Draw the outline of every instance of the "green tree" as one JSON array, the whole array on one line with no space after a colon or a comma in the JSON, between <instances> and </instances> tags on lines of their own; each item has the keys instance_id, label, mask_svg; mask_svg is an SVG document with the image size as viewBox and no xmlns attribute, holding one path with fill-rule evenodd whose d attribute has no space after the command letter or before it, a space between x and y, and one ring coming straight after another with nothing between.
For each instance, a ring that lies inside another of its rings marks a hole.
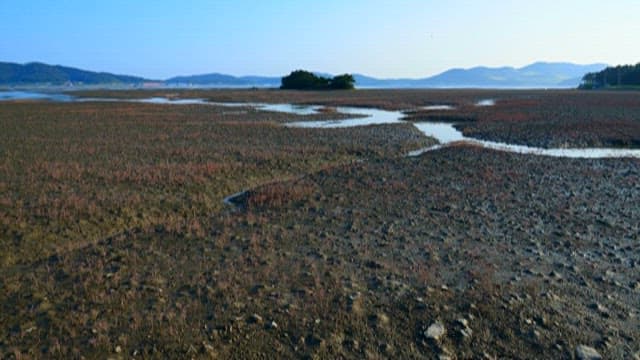
<instances>
[{"instance_id":1,"label":"green tree","mask_svg":"<svg viewBox=\"0 0 640 360\"><path fill-rule=\"evenodd\" d=\"M590 73L586 74L583 78L580 87L582 89L593 89L613 87L617 88L634 87L640 86L640 63L633 65L625 65L613 67L608 67L600 72Z\"/></svg>"},{"instance_id":2,"label":"green tree","mask_svg":"<svg viewBox=\"0 0 640 360\"><path fill-rule=\"evenodd\" d=\"M347 90L354 89L355 80L353 76L350 74L342 74L344 75L339 75L334 77L331 81L330 86L333 89L342 89Z\"/></svg>"},{"instance_id":3,"label":"green tree","mask_svg":"<svg viewBox=\"0 0 640 360\"><path fill-rule=\"evenodd\" d=\"M350 89L353 89L355 81L352 75L346 74L336 76L331 79L315 75L311 72L303 70L296 70L281 79L281 89L310 90Z\"/></svg>"},{"instance_id":4,"label":"green tree","mask_svg":"<svg viewBox=\"0 0 640 360\"><path fill-rule=\"evenodd\" d=\"M281 83L281 88L286 89L309 90L324 89L328 88L330 81L329 79L317 76L310 72L302 70L296 70L289 75L282 78Z\"/></svg>"}]
</instances>

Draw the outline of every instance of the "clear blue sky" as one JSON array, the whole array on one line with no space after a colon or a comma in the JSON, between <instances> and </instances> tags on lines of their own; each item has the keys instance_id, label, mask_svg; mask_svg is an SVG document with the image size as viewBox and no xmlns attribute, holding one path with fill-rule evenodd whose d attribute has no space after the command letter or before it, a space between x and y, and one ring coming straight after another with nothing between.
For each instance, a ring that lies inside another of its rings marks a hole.
<instances>
[{"instance_id":1,"label":"clear blue sky","mask_svg":"<svg viewBox=\"0 0 640 360\"><path fill-rule=\"evenodd\" d=\"M455 67L523 65L539 60L584 63L602 62L613 64L640 62L640 0L538 0L534 1L466 0L282 0L278 1L214 0L173 1L155 0L0 0L0 61L25 62L36 61L162 79L172 76L218 72L240 75L282 75L297 68L334 73L357 72L379 77L424 77Z\"/></svg>"}]
</instances>

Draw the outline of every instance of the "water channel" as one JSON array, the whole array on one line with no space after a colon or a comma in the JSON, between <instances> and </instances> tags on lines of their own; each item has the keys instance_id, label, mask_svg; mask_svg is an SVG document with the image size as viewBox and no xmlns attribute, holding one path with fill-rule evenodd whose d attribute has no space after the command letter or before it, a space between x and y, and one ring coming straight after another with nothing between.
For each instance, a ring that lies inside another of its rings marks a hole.
<instances>
[{"instance_id":1,"label":"water channel","mask_svg":"<svg viewBox=\"0 0 640 360\"><path fill-rule=\"evenodd\" d=\"M412 151L408 156L417 156L460 142L495 150L523 154L569 158L606 158L627 157L640 158L640 149L604 148L543 148L489 141L467 137L450 123L422 122L413 125L426 136L435 138L440 144L432 147ZM0 101L15 100L40 100L60 102L79 102L102 101L116 102L120 101L159 104L186 105L196 104L235 107L251 107L261 110L283 112L304 116L321 112L323 107L315 105L278 104L256 103L231 103L209 102L203 99L169 99L161 97L142 99L77 98L66 94L55 94L15 91L0 91ZM336 120L310 121L298 121L285 124L290 127L317 128L340 128L371 125L404 123L403 119L404 115L401 111L389 111L372 108L352 107L337 107L336 111L340 113L357 115L358 117ZM495 99L485 99L477 102L476 106L495 106ZM426 109L440 110L451 109L451 105L431 105Z\"/></svg>"}]
</instances>

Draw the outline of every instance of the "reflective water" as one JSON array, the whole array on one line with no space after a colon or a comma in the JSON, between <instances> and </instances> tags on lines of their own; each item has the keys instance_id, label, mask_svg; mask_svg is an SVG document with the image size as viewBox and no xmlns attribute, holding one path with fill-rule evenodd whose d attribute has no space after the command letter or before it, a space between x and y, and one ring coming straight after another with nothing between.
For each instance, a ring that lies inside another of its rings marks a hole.
<instances>
[{"instance_id":1,"label":"reflective water","mask_svg":"<svg viewBox=\"0 0 640 360\"><path fill-rule=\"evenodd\" d=\"M62 102L68 102L73 101L73 97L68 95L51 93L28 92L26 91L0 91L0 101L21 100L42 100Z\"/></svg>"},{"instance_id":2,"label":"reflective water","mask_svg":"<svg viewBox=\"0 0 640 360\"><path fill-rule=\"evenodd\" d=\"M426 136L435 138L440 144L430 147L413 151L407 156L417 156L427 152L437 150L457 142L461 142L495 150L523 154L570 158L604 158L627 157L640 158L640 149L591 148L566 148L548 149L488 141L466 137L450 123L433 123L415 123L414 126ZM299 122L289 123L285 126L312 128L336 128L367 125L405 123L399 119L404 115L400 112L379 110L378 109L352 108L338 107L338 111L344 113L367 115L366 118L320 121Z\"/></svg>"},{"instance_id":3,"label":"reflective water","mask_svg":"<svg viewBox=\"0 0 640 360\"><path fill-rule=\"evenodd\" d=\"M427 110L434 110L432 111L439 110L453 110L456 108L450 105L428 105L430 106L426 106L422 107L422 109Z\"/></svg>"},{"instance_id":4,"label":"reflective water","mask_svg":"<svg viewBox=\"0 0 640 360\"><path fill-rule=\"evenodd\" d=\"M128 101L144 103L155 104L163 104L182 105L205 104L209 105L210 103L203 99L169 99L161 97L155 97L151 98L134 100L126 100Z\"/></svg>"},{"instance_id":5,"label":"reflective water","mask_svg":"<svg viewBox=\"0 0 640 360\"><path fill-rule=\"evenodd\" d=\"M321 106L298 105L294 104L256 104L255 107L261 110L269 111L282 112L300 115L309 115L318 113L323 107Z\"/></svg>"},{"instance_id":6,"label":"reflective water","mask_svg":"<svg viewBox=\"0 0 640 360\"><path fill-rule=\"evenodd\" d=\"M451 124L443 123L438 124L432 123L418 123L414 125L427 136L435 137L440 143L440 145L417 150L410 153L409 156L415 156L420 155L426 152L436 150L455 142L461 142L486 148L495 150L515 153L555 157L572 158L592 158L590 159L603 158L628 157L640 158L640 149L593 148L551 148L549 149L482 140L466 137Z\"/></svg>"},{"instance_id":7,"label":"reflective water","mask_svg":"<svg viewBox=\"0 0 640 360\"><path fill-rule=\"evenodd\" d=\"M336 111L340 113L357 115L366 117L336 120L314 121L304 121L287 123L286 126L294 127L315 128L339 128L370 125L387 124L404 123L400 120L403 116L402 112L390 111L368 108L344 107L337 107Z\"/></svg>"},{"instance_id":8,"label":"reflective water","mask_svg":"<svg viewBox=\"0 0 640 360\"><path fill-rule=\"evenodd\" d=\"M435 146L410 152L409 156L415 156L442 148L456 142L462 142L495 150L524 154L571 158L595 158L628 157L640 158L640 149L592 148L573 149L567 148L548 149L488 141L466 137L450 123L415 123L415 127L427 136L435 138L440 144ZM30 92L26 91L0 91L0 101L15 100L41 100L62 102L117 101L159 104L186 105L194 104L236 107L254 107L261 110L284 112L299 115L318 114L323 107L312 105L245 103L221 103L209 102L203 99L171 99L159 97L140 99L78 98L64 94ZM336 111L340 113L357 115L361 117L338 120L293 122L285 125L292 127L317 128L339 128L370 125L405 123L400 119L405 115L401 112L380 110L371 108L337 107ZM495 99L484 99L476 103L477 106L495 106ZM430 110L443 110L448 109L449 105L433 105Z\"/></svg>"},{"instance_id":9,"label":"reflective water","mask_svg":"<svg viewBox=\"0 0 640 360\"><path fill-rule=\"evenodd\" d=\"M468 143L479 145L486 148L502 151L524 154L547 156L553 157L594 159L601 158L631 157L640 158L640 149L626 149L604 148L555 148L548 149L509 144L497 142L484 141L475 139L465 138Z\"/></svg>"},{"instance_id":10,"label":"reflective water","mask_svg":"<svg viewBox=\"0 0 640 360\"><path fill-rule=\"evenodd\" d=\"M285 103L281 104L258 103L250 102L241 103L225 102L211 102L207 104L230 107L250 107L265 111L281 112L299 115L310 115L319 113L323 108L323 106L313 105L302 105Z\"/></svg>"},{"instance_id":11,"label":"reflective water","mask_svg":"<svg viewBox=\"0 0 640 360\"><path fill-rule=\"evenodd\" d=\"M478 101L475 105L479 107L490 106L494 106L495 104L495 100L493 99L485 99Z\"/></svg>"},{"instance_id":12,"label":"reflective water","mask_svg":"<svg viewBox=\"0 0 640 360\"><path fill-rule=\"evenodd\" d=\"M462 133L456 129L451 124L447 123L417 123L413 125L424 134L427 136L437 139L439 143L444 144L450 143L456 141L461 141L465 139Z\"/></svg>"}]
</instances>

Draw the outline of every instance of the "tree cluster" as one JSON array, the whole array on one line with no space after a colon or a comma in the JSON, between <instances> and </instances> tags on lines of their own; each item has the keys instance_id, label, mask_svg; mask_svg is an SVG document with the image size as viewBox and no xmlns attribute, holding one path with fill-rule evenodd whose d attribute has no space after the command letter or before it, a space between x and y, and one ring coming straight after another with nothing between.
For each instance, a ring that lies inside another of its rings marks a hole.
<instances>
[{"instance_id":1,"label":"tree cluster","mask_svg":"<svg viewBox=\"0 0 640 360\"><path fill-rule=\"evenodd\" d=\"M583 78L580 87L582 89L599 89L613 87L635 87L640 86L640 63L633 65L627 65L612 67L608 67L600 72L590 73L586 74Z\"/></svg>"},{"instance_id":2,"label":"tree cluster","mask_svg":"<svg viewBox=\"0 0 640 360\"><path fill-rule=\"evenodd\" d=\"M352 75L348 74L339 75L332 78L327 78L315 75L311 72L300 70L295 70L287 76L283 77L281 81L281 89L310 90L345 90L354 89L355 80Z\"/></svg>"}]
</instances>

